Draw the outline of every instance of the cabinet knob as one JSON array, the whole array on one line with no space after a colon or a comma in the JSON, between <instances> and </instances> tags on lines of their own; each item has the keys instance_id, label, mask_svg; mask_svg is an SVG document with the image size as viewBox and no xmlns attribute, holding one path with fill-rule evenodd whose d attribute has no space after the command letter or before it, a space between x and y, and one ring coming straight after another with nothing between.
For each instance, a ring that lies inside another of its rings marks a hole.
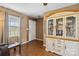
<instances>
[{"instance_id":1,"label":"cabinet knob","mask_svg":"<svg viewBox=\"0 0 79 59\"><path fill-rule=\"evenodd\" d=\"M54 42L53 45L54 46L55 46Z\"/></svg>"},{"instance_id":2,"label":"cabinet knob","mask_svg":"<svg viewBox=\"0 0 79 59\"><path fill-rule=\"evenodd\" d=\"M66 50L66 45L65 48Z\"/></svg>"}]
</instances>

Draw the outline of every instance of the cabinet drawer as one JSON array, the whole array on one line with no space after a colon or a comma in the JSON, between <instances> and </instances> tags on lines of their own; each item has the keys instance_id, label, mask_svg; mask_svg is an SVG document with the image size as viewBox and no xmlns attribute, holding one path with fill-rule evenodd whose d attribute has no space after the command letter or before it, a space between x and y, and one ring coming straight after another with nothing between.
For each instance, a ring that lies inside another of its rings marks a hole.
<instances>
[{"instance_id":1,"label":"cabinet drawer","mask_svg":"<svg viewBox=\"0 0 79 59\"><path fill-rule=\"evenodd\" d=\"M49 51L53 51L54 49L54 43L53 39L47 38L46 41L46 49Z\"/></svg>"},{"instance_id":2,"label":"cabinet drawer","mask_svg":"<svg viewBox=\"0 0 79 59\"><path fill-rule=\"evenodd\" d=\"M72 49L71 50L67 49L69 50L65 50L65 54L69 56L73 56L77 55L77 52L76 51Z\"/></svg>"},{"instance_id":3,"label":"cabinet drawer","mask_svg":"<svg viewBox=\"0 0 79 59\"><path fill-rule=\"evenodd\" d=\"M79 54L79 45L78 47L79 43L78 42L68 41L67 40L65 44L66 48L65 51L65 55L74 56L78 56Z\"/></svg>"}]
</instances>

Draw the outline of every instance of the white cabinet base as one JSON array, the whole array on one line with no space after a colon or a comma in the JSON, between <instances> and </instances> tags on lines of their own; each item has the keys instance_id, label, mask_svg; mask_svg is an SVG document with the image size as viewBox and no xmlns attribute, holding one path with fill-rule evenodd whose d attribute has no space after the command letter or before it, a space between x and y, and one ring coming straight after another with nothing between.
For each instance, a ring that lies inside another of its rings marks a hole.
<instances>
[{"instance_id":1,"label":"white cabinet base","mask_svg":"<svg viewBox=\"0 0 79 59\"><path fill-rule=\"evenodd\" d=\"M67 41L59 39L53 39L47 38L46 41L46 46L45 50L48 51L53 52L59 55L68 56L79 56L79 42L69 41Z\"/></svg>"}]
</instances>

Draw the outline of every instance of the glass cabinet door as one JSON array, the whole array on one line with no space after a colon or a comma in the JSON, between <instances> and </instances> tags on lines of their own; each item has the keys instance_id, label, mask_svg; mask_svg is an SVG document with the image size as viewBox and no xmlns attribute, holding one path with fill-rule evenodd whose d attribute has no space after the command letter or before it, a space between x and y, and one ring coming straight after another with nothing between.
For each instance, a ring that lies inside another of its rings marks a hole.
<instances>
[{"instance_id":1,"label":"glass cabinet door","mask_svg":"<svg viewBox=\"0 0 79 59\"><path fill-rule=\"evenodd\" d=\"M58 18L60 19L56 19L56 36L63 36L63 18Z\"/></svg>"},{"instance_id":2,"label":"glass cabinet door","mask_svg":"<svg viewBox=\"0 0 79 59\"><path fill-rule=\"evenodd\" d=\"M53 35L53 28L54 30L53 25L53 19L49 20L48 21L48 35Z\"/></svg>"},{"instance_id":3,"label":"glass cabinet door","mask_svg":"<svg viewBox=\"0 0 79 59\"><path fill-rule=\"evenodd\" d=\"M71 17L66 17L66 37L75 37L76 35L76 27L75 29L76 25L76 18L73 16L69 16Z\"/></svg>"}]
</instances>

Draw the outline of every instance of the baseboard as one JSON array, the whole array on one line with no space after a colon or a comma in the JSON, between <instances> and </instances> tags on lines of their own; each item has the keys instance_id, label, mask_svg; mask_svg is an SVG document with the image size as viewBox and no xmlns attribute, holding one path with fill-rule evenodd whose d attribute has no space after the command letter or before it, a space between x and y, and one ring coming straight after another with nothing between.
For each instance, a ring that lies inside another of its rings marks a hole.
<instances>
[{"instance_id":1,"label":"baseboard","mask_svg":"<svg viewBox=\"0 0 79 59\"><path fill-rule=\"evenodd\" d=\"M43 41L43 39L35 38L38 40Z\"/></svg>"},{"instance_id":2,"label":"baseboard","mask_svg":"<svg viewBox=\"0 0 79 59\"><path fill-rule=\"evenodd\" d=\"M25 44L31 41L26 41L26 42L24 42L22 44ZM41 39L36 38L36 40L44 41ZM31 40L32 41L32 40Z\"/></svg>"},{"instance_id":3,"label":"baseboard","mask_svg":"<svg viewBox=\"0 0 79 59\"><path fill-rule=\"evenodd\" d=\"M20 43L23 44L25 44L31 41L27 41L25 42Z\"/></svg>"},{"instance_id":4,"label":"baseboard","mask_svg":"<svg viewBox=\"0 0 79 59\"><path fill-rule=\"evenodd\" d=\"M28 41L24 42L21 44L26 44L27 42Z\"/></svg>"},{"instance_id":5,"label":"baseboard","mask_svg":"<svg viewBox=\"0 0 79 59\"><path fill-rule=\"evenodd\" d=\"M47 47L45 46L47 45L43 44L44 47Z\"/></svg>"}]
</instances>

